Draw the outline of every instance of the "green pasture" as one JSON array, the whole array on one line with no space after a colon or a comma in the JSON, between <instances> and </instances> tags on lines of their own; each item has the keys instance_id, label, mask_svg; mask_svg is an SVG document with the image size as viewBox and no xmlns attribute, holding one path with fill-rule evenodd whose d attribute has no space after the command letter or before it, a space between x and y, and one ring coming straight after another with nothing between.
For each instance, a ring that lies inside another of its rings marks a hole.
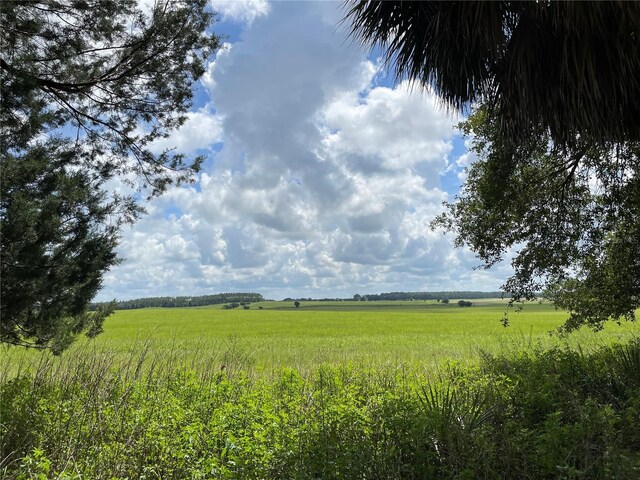
<instances>
[{"instance_id":1,"label":"green pasture","mask_svg":"<svg viewBox=\"0 0 640 480\"><path fill-rule=\"evenodd\" d=\"M60 357L4 347L0 349L0 478L129 479L133 478L308 479L390 478L637 479L640 468L638 417L640 413L640 329L637 324L608 325L603 332L579 331L565 339L549 335L567 316L547 304L527 304L520 313L510 312L511 327L501 326L505 302L481 300L464 309L453 301L448 305L426 302L304 302L296 309L291 302L262 302L245 310L214 307L120 310L106 320L104 332L93 341L80 340ZM482 350L496 355L477 355Z\"/></svg>"},{"instance_id":2,"label":"green pasture","mask_svg":"<svg viewBox=\"0 0 640 480\"><path fill-rule=\"evenodd\" d=\"M93 341L81 340L64 355L76 355L82 349L94 349L117 358L129 358L143 353L159 360L173 359L203 368L250 367L259 371L272 371L286 366L306 371L323 364L342 364L351 362L368 366L407 366L428 370L449 359L464 360L476 358L479 351L497 352L506 349L521 349L535 343L550 345L566 342L586 349L616 340L623 341L640 332L637 324L608 325L603 332L579 331L564 339L549 334L566 319L567 313L557 311L549 304L526 304L521 312L509 311L510 327L504 328L500 321L506 309L506 301L494 299L478 299L471 308L460 308L454 299L447 305L431 301L361 302L302 302L298 309L290 302L264 302L252 304L249 310L239 309L224 310L219 306L188 308L145 309L118 311L105 321L104 332ZM37 358L37 354L2 348L3 361L16 365L20 359L32 361Z\"/></svg>"}]
</instances>

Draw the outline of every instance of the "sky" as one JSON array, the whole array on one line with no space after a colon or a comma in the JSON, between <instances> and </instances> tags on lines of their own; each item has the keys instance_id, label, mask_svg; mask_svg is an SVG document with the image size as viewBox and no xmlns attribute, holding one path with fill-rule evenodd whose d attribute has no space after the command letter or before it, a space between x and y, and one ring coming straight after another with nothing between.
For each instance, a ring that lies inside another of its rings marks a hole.
<instances>
[{"instance_id":1,"label":"sky","mask_svg":"<svg viewBox=\"0 0 640 480\"><path fill-rule=\"evenodd\" d=\"M124 261L107 273L97 301L155 296L202 295L223 292L255 292L271 299L339 297L394 291L497 290L511 273L508 261L489 270L475 269L481 262L467 249L454 249L452 235L430 230L429 223L458 192L465 168L474 160L455 126L463 117L446 109L428 89L395 80L379 59L379 52L369 51L347 37L347 25L340 23L344 13L339 2L210 1L219 18L211 30L225 37L223 46L209 62L206 74L195 86L195 102L185 125L153 147L159 151L168 147L189 155L203 154L206 160L195 184L172 188L161 197L145 203L147 214L133 226L124 229L118 254Z\"/></svg>"}]
</instances>

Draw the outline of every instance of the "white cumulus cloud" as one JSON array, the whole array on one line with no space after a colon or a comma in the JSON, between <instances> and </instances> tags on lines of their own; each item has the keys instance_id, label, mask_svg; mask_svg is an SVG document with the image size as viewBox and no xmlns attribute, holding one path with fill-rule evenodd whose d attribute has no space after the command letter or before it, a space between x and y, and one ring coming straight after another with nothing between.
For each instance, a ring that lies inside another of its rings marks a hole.
<instances>
[{"instance_id":1,"label":"white cumulus cloud","mask_svg":"<svg viewBox=\"0 0 640 480\"><path fill-rule=\"evenodd\" d=\"M171 133L168 137L159 139L153 142L151 146L153 152L158 153L166 149L174 149L178 153L190 154L202 149L209 149L222 140L222 119L214 113L210 113L205 108L197 111L188 112L186 121L179 129Z\"/></svg>"},{"instance_id":2,"label":"white cumulus cloud","mask_svg":"<svg viewBox=\"0 0 640 480\"><path fill-rule=\"evenodd\" d=\"M257 18L268 14L270 9L268 0L211 0L212 7L216 12L220 14L223 20L241 22L245 22L250 24Z\"/></svg>"}]
</instances>

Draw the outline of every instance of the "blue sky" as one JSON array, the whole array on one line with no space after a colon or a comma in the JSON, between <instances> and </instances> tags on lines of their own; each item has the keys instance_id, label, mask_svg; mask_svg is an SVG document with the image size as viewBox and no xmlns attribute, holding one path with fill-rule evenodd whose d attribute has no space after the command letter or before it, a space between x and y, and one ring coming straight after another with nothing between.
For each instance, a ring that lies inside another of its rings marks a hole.
<instances>
[{"instance_id":1,"label":"blue sky","mask_svg":"<svg viewBox=\"0 0 640 480\"><path fill-rule=\"evenodd\" d=\"M211 1L220 18L212 31L226 36L226 44L210 62L205 77L195 85L196 101L185 126L155 146L159 150L170 146L186 154L202 154L207 158L197 184L170 189L165 195L146 204L148 215L124 232L118 254L125 260L107 274L98 300L168 295L198 295L218 292L247 291L262 293L266 298L343 296L388 291L459 290L497 290L511 271L507 264L488 271L472 269L480 263L469 250L454 249L451 236L429 230L428 223L442 210L441 203L454 197L464 176L464 167L474 161L454 127L461 118L447 111L428 90L395 81L381 65L378 56L348 39L345 25L339 25L343 13L338 2Z\"/></svg>"}]
</instances>

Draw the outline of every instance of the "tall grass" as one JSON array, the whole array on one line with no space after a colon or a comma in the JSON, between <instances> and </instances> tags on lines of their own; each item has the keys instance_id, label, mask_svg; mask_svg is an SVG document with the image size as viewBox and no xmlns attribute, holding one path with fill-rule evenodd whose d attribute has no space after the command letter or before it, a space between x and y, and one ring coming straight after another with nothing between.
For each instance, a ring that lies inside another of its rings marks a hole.
<instances>
[{"instance_id":1,"label":"tall grass","mask_svg":"<svg viewBox=\"0 0 640 480\"><path fill-rule=\"evenodd\" d=\"M640 479L640 340L636 338L627 343L604 345L592 351L562 346L506 350L501 354L483 353L476 362L447 361L436 373L426 376L404 365L370 368L363 364L323 365L304 371L283 367L270 376L257 374L249 354L233 341L216 353L186 357L177 346L158 355L147 342L126 357L98 349L56 359L43 355L37 363L17 366L0 378L0 477L13 479L58 478L74 479L155 478L337 479L444 478L556 479L560 478L617 479Z\"/></svg>"}]
</instances>

